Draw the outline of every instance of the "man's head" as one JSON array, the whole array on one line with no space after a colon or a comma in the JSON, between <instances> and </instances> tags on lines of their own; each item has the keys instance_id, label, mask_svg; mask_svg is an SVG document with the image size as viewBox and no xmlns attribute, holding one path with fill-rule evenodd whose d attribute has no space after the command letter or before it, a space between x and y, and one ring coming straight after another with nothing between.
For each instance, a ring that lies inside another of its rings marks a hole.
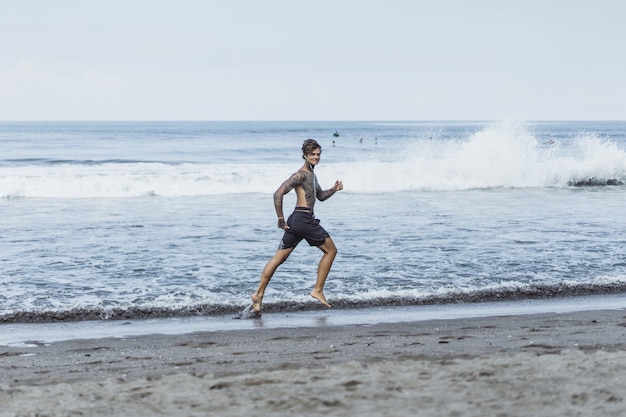
<instances>
[{"instance_id":1,"label":"man's head","mask_svg":"<svg viewBox=\"0 0 626 417\"><path fill-rule=\"evenodd\" d=\"M313 139L308 139L304 141L302 148L303 155L303 159L306 159L306 156L311 154L315 151L319 149L319 153L321 153L321 147L317 141Z\"/></svg>"}]
</instances>

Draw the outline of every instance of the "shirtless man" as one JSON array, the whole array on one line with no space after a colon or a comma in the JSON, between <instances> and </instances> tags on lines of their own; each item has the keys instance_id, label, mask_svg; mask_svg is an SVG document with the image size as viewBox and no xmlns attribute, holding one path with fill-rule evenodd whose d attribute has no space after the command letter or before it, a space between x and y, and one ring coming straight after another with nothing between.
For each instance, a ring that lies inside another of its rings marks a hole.
<instances>
[{"instance_id":1,"label":"shirtless man","mask_svg":"<svg viewBox=\"0 0 626 417\"><path fill-rule=\"evenodd\" d=\"M313 210L316 198L322 202L332 196L335 192L344 189L341 181L336 181L333 187L327 190L323 190L318 183L313 170L320 160L321 154L321 147L314 139L307 139L302 146L304 165L281 185L274 194L274 204L278 219L278 227L285 231L276 253L263 269L258 290L251 296L253 303L253 308L256 313L260 314L264 292L278 266L285 262L300 241L305 238L309 245L318 247L323 253L318 267L316 284L310 295L327 307L331 308L323 293L323 287L337 252L337 248L330 236L319 223L319 219L315 219ZM294 188L297 196L296 208L285 223L283 212L283 196L292 190Z\"/></svg>"}]
</instances>

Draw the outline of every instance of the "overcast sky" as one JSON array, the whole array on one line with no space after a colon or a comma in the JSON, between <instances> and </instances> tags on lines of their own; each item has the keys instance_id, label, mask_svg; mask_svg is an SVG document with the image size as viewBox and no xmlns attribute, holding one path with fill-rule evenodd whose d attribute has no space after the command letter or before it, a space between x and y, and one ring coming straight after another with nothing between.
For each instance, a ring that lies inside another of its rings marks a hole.
<instances>
[{"instance_id":1,"label":"overcast sky","mask_svg":"<svg viewBox=\"0 0 626 417\"><path fill-rule=\"evenodd\" d=\"M626 0L324 0L308 1L286 0L0 0L0 120L626 120Z\"/></svg>"}]
</instances>

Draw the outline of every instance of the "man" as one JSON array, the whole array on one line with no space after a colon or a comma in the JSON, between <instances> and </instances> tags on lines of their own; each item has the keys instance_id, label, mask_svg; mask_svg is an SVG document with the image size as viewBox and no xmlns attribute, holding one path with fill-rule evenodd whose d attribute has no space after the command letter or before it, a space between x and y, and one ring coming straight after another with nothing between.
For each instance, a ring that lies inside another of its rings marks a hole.
<instances>
[{"instance_id":1,"label":"man","mask_svg":"<svg viewBox=\"0 0 626 417\"><path fill-rule=\"evenodd\" d=\"M259 286L256 292L252 294L253 308L256 313L260 315L264 292L275 271L289 256L301 240L305 239L309 245L318 247L323 253L318 267L316 284L310 295L327 307L331 308L323 293L323 287L337 252L336 246L330 236L320 224L319 220L315 219L313 210L316 198L322 202L332 196L335 192L344 189L341 181L337 180L331 189L323 190L318 183L314 171L315 166L319 163L321 155L321 147L314 139L306 139L302 146L304 165L281 185L274 194L274 204L278 219L278 227L284 230L284 234L277 251L273 257L266 265L262 272ZM283 212L283 196L295 188L297 199L294 211L285 223Z\"/></svg>"}]
</instances>

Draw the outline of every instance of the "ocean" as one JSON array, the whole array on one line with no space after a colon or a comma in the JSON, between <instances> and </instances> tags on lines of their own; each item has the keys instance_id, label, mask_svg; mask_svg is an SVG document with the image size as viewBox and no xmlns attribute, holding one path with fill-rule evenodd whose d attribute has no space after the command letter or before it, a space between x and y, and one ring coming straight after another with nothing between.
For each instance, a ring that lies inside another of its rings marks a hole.
<instances>
[{"instance_id":1,"label":"ocean","mask_svg":"<svg viewBox=\"0 0 626 417\"><path fill-rule=\"evenodd\" d=\"M0 323L133 319L235 314L248 306L263 267L275 252L283 232L277 226L271 193L302 164L300 148L304 139L314 138L323 146L322 159L315 173L324 190L341 178L345 189L315 206L316 214L337 245L338 253L324 291L329 302L338 309L515 300L626 293L626 122L415 122L0 122ZM321 252L303 242L277 271L264 297L264 312L316 310L322 308L309 297ZM296 203L293 191L285 197L285 213L289 213Z\"/></svg>"}]
</instances>

